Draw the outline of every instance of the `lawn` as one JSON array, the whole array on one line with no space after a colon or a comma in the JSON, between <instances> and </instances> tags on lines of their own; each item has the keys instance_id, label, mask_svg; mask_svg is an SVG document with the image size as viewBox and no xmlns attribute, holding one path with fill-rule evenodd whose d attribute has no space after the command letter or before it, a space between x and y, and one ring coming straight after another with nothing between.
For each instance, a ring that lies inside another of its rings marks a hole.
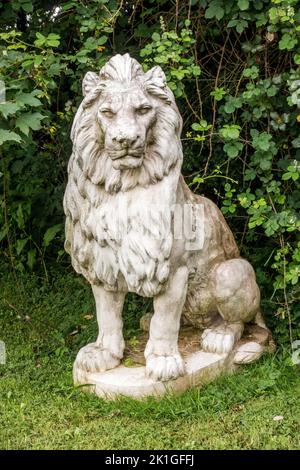
<instances>
[{"instance_id":1,"label":"lawn","mask_svg":"<svg viewBox=\"0 0 300 470\"><path fill-rule=\"evenodd\" d=\"M6 342L7 356L7 365L0 365L0 449L296 449L300 447L300 373L298 367L291 365L289 350L279 349L275 355L263 357L258 363L240 368L237 374L221 378L200 390L191 390L180 396L168 396L160 400L151 399L139 402L125 398L115 402L107 402L74 388L72 384L72 364L78 349L96 337L96 323L93 299L89 287L84 280L70 271L63 273L50 273L48 282L42 278L26 275L15 279L7 273L1 275L0 324L0 339ZM151 303L132 296L127 302L125 312L125 333L127 340L137 334L139 316L151 307Z\"/></svg>"}]
</instances>

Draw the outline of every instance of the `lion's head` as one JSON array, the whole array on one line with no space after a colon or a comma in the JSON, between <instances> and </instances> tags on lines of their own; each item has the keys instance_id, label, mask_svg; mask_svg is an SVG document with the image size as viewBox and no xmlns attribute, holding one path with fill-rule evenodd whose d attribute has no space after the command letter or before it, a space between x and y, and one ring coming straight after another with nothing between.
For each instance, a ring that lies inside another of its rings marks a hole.
<instances>
[{"instance_id":1,"label":"lion's head","mask_svg":"<svg viewBox=\"0 0 300 470\"><path fill-rule=\"evenodd\" d=\"M87 177L95 184L103 184L108 192L130 189L135 186L154 183L162 179L176 163L181 163L182 157L180 140L181 118L176 106L173 94L166 85L165 76L160 67L155 67L145 73L136 60L127 54L114 56L100 71L99 75L89 71L83 79L83 90L84 98L75 118L71 135L74 143L74 149L77 154L79 164Z\"/></svg>"}]
</instances>

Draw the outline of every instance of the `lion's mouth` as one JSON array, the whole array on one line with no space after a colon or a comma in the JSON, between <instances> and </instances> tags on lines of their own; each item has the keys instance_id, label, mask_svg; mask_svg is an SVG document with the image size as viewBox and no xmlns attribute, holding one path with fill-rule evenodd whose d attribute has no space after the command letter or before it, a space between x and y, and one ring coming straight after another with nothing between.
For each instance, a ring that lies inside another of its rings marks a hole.
<instances>
[{"instance_id":1,"label":"lion's mouth","mask_svg":"<svg viewBox=\"0 0 300 470\"><path fill-rule=\"evenodd\" d=\"M108 156L113 160L117 160L126 157L130 157L139 158L143 157L144 152L144 148L137 148L135 149L126 148L118 150L112 149L107 150Z\"/></svg>"}]
</instances>

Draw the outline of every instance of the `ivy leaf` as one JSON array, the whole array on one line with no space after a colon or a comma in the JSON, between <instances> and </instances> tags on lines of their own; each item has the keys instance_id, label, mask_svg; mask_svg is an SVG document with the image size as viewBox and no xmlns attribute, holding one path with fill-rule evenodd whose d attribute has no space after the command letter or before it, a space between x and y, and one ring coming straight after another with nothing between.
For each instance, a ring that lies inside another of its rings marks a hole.
<instances>
[{"instance_id":1,"label":"ivy leaf","mask_svg":"<svg viewBox=\"0 0 300 470\"><path fill-rule=\"evenodd\" d=\"M233 19L229 21L227 26L230 27L235 27L237 32L241 34L248 25L248 23L246 20L240 19Z\"/></svg>"},{"instance_id":2,"label":"ivy leaf","mask_svg":"<svg viewBox=\"0 0 300 470\"><path fill-rule=\"evenodd\" d=\"M240 20L237 22L236 29L239 34L240 34L247 28L248 24L249 23L245 20Z\"/></svg>"},{"instance_id":3,"label":"ivy leaf","mask_svg":"<svg viewBox=\"0 0 300 470\"><path fill-rule=\"evenodd\" d=\"M220 130L220 136L226 140L234 139L238 139L240 134L240 131L241 127L233 124L234 125L224 125Z\"/></svg>"},{"instance_id":4,"label":"ivy leaf","mask_svg":"<svg viewBox=\"0 0 300 470\"><path fill-rule=\"evenodd\" d=\"M294 148L300 148L300 137L293 139L291 143Z\"/></svg>"},{"instance_id":5,"label":"ivy leaf","mask_svg":"<svg viewBox=\"0 0 300 470\"><path fill-rule=\"evenodd\" d=\"M279 226L279 225L276 220L271 218L264 224L264 227L266 235L270 237L271 236L278 230Z\"/></svg>"},{"instance_id":6,"label":"ivy leaf","mask_svg":"<svg viewBox=\"0 0 300 470\"><path fill-rule=\"evenodd\" d=\"M240 98L229 96L225 105L224 104L224 109L226 113L230 114L234 112L237 109L242 107L242 101Z\"/></svg>"},{"instance_id":7,"label":"ivy leaf","mask_svg":"<svg viewBox=\"0 0 300 470\"><path fill-rule=\"evenodd\" d=\"M102 36L98 39L97 40L97 45L100 46L104 45L107 41L108 37L106 36Z\"/></svg>"},{"instance_id":8,"label":"ivy leaf","mask_svg":"<svg viewBox=\"0 0 300 470\"><path fill-rule=\"evenodd\" d=\"M224 17L225 11L223 7L223 2L220 0L212 0L209 5L208 9L205 12L205 18L209 19L216 18L217 20L221 20Z\"/></svg>"},{"instance_id":9,"label":"ivy leaf","mask_svg":"<svg viewBox=\"0 0 300 470\"><path fill-rule=\"evenodd\" d=\"M27 13L31 13L33 10L33 6L31 2L26 2L22 3L22 9Z\"/></svg>"},{"instance_id":10,"label":"ivy leaf","mask_svg":"<svg viewBox=\"0 0 300 470\"><path fill-rule=\"evenodd\" d=\"M278 88L274 85L270 86L267 90L267 96L272 97L276 95L278 91Z\"/></svg>"},{"instance_id":11,"label":"ivy leaf","mask_svg":"<svg viewBox=\"0 0 300 470\"><path fill-rule=\"evenodd\" d=\"M243 71L243 75L248 78L256 79L259 75L259 69L258 67L254 65L253 67L247 68Z\"/></svg>"},{"instance_id":12,"label":"ivy leaf","mask_svg":"<svg viewBox=\"0 0 300 470\"><path fill-rule=\"evenodd\" d=\"M250 168L245 171L245 178L244 176L245 181L251 181L255 179L256 177L256 173L254 169Z\"/></svg>"},{"instance_id":13,"label":"ivy leaf","mask_svg":"<svg viewBox=\"0 0 300 470\"><path fill-rule=\"evenodd\" d=\"M296 161L295 167L294 165L289 165L287 169L288 170L287 172L283 174L282 178L283 180L287 180L292 179L293 181L297 181L298 180L300 176L299 165Z\"/></svg>"},{"instance_id":14,"label":"ivy leaf","mask_svg":"<svg viewBox=\"0 0 300 470\"><path fill-rule=\"evenodd\" d=\"M238 0L238 5L239 9L243 11L248 9L249 7L249 0Z\"/></svg>"},{"instance_id":15,"label":"ivy leaf","mask_svg":"<svg viewBox=\"0 0 300 470\"><path fill-rule=\"evenodd\" d=\"M239 154L243 147L243 144L240 142L231 141L227 143L223 146L223 148L224 150L230 159L236 158L238 154Z\"/></svg>"},{"instance_id":16,"label":"ivy leaf","mask_svg":"<svg viewBox=\"0 0 300 470\"><path fill-rule=\"evenodd\" d=\"M160 34L156 32L155 31L152 35L152 40L156 42L159 42L160 40Z\"/></svg>"},{"instance_id":17,"label":"ivy leaf","mask_svg":"<svg viewBox=\"0 0 300 470\"><path fill-rule=\"evenodd\" d=\"M17 103L18 103L31 106L34 107L39 106L42 104L41 101L30 93L22 93L16 96L16 98Z\"/></svg>"},{"instance_id":18,"label":"ivy leaf","mask_svg":"<svg viewBox=\"0 0 300 470\"><path fill-rule=\"evenodd\" d=\"M261 158L259 162L259 164L260 168L264 171L266 171L270 169L271 169L272 165L272 161L268 158Z\"/></svg>"},{"instance_id":19,"label":"ivy leaf","mask_svg":"<svg viewBox=\"0 0 300 470\"><path fill-rule=\"evenodd\" d=\"M257 120L261 118L263 113L263 110L260 108L255 107L254 109L253 107L253 112L252 110L253 115L255 118Z\"/></svg>"},{"instance_id":20,"label":"ivy leaf","mask_svg":"<svg viewBox=\"0 0 300 470\"><path fill-rule=\"evenodd\" d=\"M298 39L292 36L288 33L284 33L279 43L279 49L282 50L290 50L294 48L297 44L298 43Z\"/></svg>"},{"instance_id":21,"label":"ivy leaf","mask_svg":"<svg viewBox=\"0 0 300 470\"><path fill-rule=\"evenodd\" d=\"M300 54L295 54L294 56L294 60L295 64L300 65Z\"/></svg>"},{"instance_id":22,"label":"ivy leaf","mask_svg":"<svg viewBox=\"0 0 300 470\"><path fill-rule=\"evenodd\" d=\"M270 148L272 136L269 134L265 132L261 132L263 133L257 133L257 134L253 136L252 144L255 149L260 149L258 150L266 151Z\"/></svg>"},{"instance_id":23,"label":"ivy leaf","mask_svg":"<svg viewBox=\"0 0 300 470\"><path fill-rule=\"evenodd\" d=\"M4 118L7 119L8 116L16 113L20 108L20 106L16 103L10 101L6 101L8 102L0 103L0 111Z\"/></svg>"},{"instance_id":24,"label":"ivy leaf","mask_svg":"<svg viewBox=\"0 0 300 470\"><path fill-rule=\"evenodd\" d=\"M20 116L18 118L16 122L16 127L18 127L27 137L29 133L29 129L35 130L39 130L41 127L41 120L46 118L46 116L41 116L43 115L37 112L35 113L24 113Z\"/></svg>"},{"instance_id":25,"label":"ivy leaf","mask_svg":"<svg viewBox=\"0 0 300 470\"><path fill-rule=\"evenodd\" d=\"M2 129L0 129L0 145L4 145L2 144L8 141L13 141L19 143L20 143L22 139L21 139L20 135L19 135L14 132L8 130Z\"/></svg>"},{"instance_id":26,"label":"ivy leaf","mask_svg":"<svg viewBox=\"0 0 300 470\"><path fill-rule=\"evenodd\" d=\"M194 64L191 68L193 75L196 77L201 75L201 70L199 66L195 65Z\"/></svg>"},{"instance_id":27,"label":"ivy leaf","mask_svg":"<svg viewBox=\"0 0 300 470\"><path fill-rule=\"evenodd\" d=\"M51 77L55 76L60 75L61 71L61 65L58 63L54 63L49 67L48 72L50 77Z\"/></svg>"}]
</instances>

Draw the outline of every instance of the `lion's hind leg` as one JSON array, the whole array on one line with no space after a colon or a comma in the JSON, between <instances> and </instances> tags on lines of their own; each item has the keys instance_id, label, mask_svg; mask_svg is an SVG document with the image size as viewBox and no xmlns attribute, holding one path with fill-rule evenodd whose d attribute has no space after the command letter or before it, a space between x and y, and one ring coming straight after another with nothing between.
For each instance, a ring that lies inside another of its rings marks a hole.
<instances>
[{"instance_id":1,"label":"lion's hind leg","mask_svg":"<svg viewBox=\"0 0 300 470\"><path fill-rule=\"evenodd\" d=\"M221 263L213 270L210 281L211 291L222 320L204 331L202 337L202 349L208 352L220 353L229 353L234 347L237 341L241 338L244 328L244 324L253 320L258 313L260 305L260 292L256 282L254 270L250 264L245 260L240 258L236 258Z\"/></svg>"}]
</instances>

